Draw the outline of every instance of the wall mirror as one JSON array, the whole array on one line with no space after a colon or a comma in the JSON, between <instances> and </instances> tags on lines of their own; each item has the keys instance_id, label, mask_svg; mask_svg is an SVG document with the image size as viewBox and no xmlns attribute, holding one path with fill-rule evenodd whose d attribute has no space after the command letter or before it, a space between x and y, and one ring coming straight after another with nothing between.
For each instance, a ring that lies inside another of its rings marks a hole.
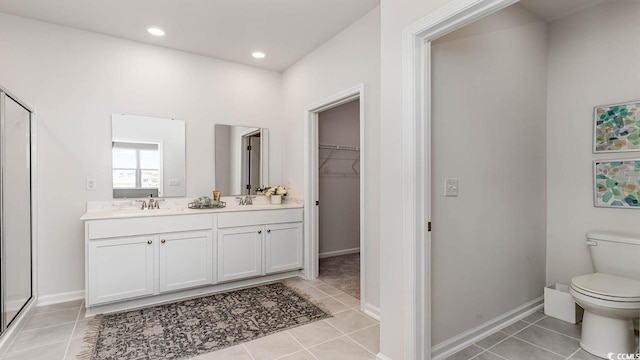
<instances>
[{"instance_id":1,"label":"wall mirror","mask_svg":"<svg viewBox=\"0 0 640 360\"><path fill-rule=\"evenodd\" d=\"M268 158L269 140L268 129L256 127L216 124L214 129L215 153L215 188L221 191L223 195L256 195L256 187L263 185L268 185Z\"/></svg>"},{"instance_id":2,"label":"wall mirror","mask_svg":"<svg viewBox=\"0 0 640 360\"><path fill-rule=\"evenodd\" d=\"M186 195L185 136L185 122L180 120L121 114L112 114L112 164L113 198L138 198L151 196L156 197L181 197Z\"/></svg>"}]
</instances>

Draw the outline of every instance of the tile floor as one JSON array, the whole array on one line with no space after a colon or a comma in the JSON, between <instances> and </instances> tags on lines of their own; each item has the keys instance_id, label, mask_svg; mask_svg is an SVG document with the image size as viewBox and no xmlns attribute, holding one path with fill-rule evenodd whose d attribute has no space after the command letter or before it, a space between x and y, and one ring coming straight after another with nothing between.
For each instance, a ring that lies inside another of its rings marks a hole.
<instances>
[{"instance_id":1,"label":"tile floor","mask_svg":"<svg viewBox=\"0 0 640 360\"><path fill-rule=\"evenodd\" d=\"M318 280L308 281L296 278L288 281L320 303L335 316L330 318L281 332L256 340L196 357L199 360L273 360L277 359L298 360L324 360L361 359L372 360L379 351L379 322L359 311L360 301ZM27 321L24 327L7 347L6 353L0 355L0 360L52 360L75 359L82 348L85 331L89 320L84 318L85 309L81 300L67 303L38 307Z\"/></svg>"},{"instance_id":2,"label":"tile floor","mask_svg":"<svg viewBox=\"0 0 640 360\"><path fill-rule=\"evenodd\" d=\"M581 330L581 324L573 325L544 315L543 311L539 311L487 337L451 356L446 360L467 360L471 359L478 360L559 360L563 359L580 360L597 360L601 359L582 350L579 345Z\"/></svg>"}]
</instances>

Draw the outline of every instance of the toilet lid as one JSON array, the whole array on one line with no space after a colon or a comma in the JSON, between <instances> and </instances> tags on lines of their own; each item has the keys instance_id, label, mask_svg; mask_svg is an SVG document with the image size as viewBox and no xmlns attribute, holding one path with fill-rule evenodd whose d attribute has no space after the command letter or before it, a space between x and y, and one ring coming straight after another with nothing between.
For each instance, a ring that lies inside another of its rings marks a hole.
<instances>
[{"instance_id":1,"label":"toilet lid","mask_svg":"<svg viewBox=\"0 0 640 360\"><path fill-rule=\"evenodd\" d=\"M588 274L590 275L579 276L572 279L572 284L575 288L587 291L597 295L603 295L609 297L620 298L620 301L636 301L640 300L640 281L600 273Z\"/></svg>"}]
</instances>

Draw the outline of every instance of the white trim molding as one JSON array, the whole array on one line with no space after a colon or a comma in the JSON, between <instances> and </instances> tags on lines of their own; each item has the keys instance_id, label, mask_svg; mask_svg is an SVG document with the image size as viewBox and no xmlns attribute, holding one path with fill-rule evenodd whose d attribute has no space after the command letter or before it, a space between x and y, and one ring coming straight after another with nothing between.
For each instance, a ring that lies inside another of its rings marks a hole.
<instances>
[{"instance_id":1,"label":"white trim molding","mask_svg":"<svg viewBox=\"0 0 640 360\"><path fill-rule=\"evenodd\" d=\"M431 359L431 316L430 312L431 244L427 225L431 220L430 206L431 202L430 186L431 154L431 87L430 58L431 42L447 34L515 3L520 0L453 0L443 7L407 27L403 31L403 194L403 277L406 284L404 296L404 359Z\"/></svg>"},{"instance_id":2,"label":"white trim molding","mask_svg":"<svg viewBox=\"0 0 640 360\"><path fill-rule=\"evenodd\" d=\"M392 359L388 357L380 352L376 355L376 360L390 360Z\"/></svg>"},{"instance_id":3,"label":"white trim molding","mask_svg":"<svg viewBox=\"0 0 640 360\"><path fill-rule=\"evenodd\" d=\"M365 314L379 322L380 320L380 308L371 304L368 303L364 304L364 305L362 310Z\"/></svg>"},{"instance_id":4,"label":"white trim molding","mask_svg":"<svg viewBox=\"0 0 640 360\"><path fill-rule=\"evenodd\" d=\"M365 192L366 157L365 136L365 89L364 84L359 84L330 96L312 105L304 111L305 147L304 151L305 161L305 186L304 219L305 223L304 238L305 253L304 264L304 278L309 279L314 279L318 277L319 241L319 212L315 203L319 200L318 178L318 113L355 100L359 98L360 110L359 128L360 132L360 217L360 257L361 309L365 309L366 299L366 254L365 221L367 210Z\"/></svg>"},{"instance_id":5,"label":"white trim molding","mask_svg":"<svg viewBox=\"0 0 640 360\"><path fill-rule=\"evenodd\" d=\"M358 253L360 252L360 248L358 247L359 248L355 248L340 250L321 253L320 252L319 257L320 259L325 258L333 257L351 254Z\"/></svg>"},{"instance_id":6,"label":"white trim molding","mask_svg":"<svg viewBox=\"0 0 640 360\"><path fill-rule=\"evenodd\" d=\"M85 290L80 290L82 291L77 291L61 293L53 294L49 295L39 296L37 300L37 307L44 306L54 304L62 303L71 301L80 300L85 298Z\"/></svg>"},{"instance_id":7,"label":"white trim molding","mask_svg":"<svg viewBox=\"0 0 640 360\"><path fill-rule=\"evenodd\" d=\"M543 308L543 297L541 296L513 310L499 316L463 333L436 345L432 349L432 360L440 360L452 355L474 343L530 315Z\"/></svg>"}]
</instances>

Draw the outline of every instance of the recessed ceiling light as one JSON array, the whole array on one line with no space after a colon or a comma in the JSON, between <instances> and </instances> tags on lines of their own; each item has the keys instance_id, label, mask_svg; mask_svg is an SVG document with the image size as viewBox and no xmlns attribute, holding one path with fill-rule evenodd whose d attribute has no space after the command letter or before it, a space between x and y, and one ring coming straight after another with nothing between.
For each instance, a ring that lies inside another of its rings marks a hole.
<instances>
[{"instance_id":1,"label":"recessed ceiling light","mask_svg":"<svg viewBox=\"0 0 640 360\"><path fill-rule=\"evenodd\" d=\"M253 52L252 55L254 58L261 59L266 57L265 53L257 51L255 52Z\"/></svg>"},{"instance_id":2,"label":"recessed ceiling light","mask_svg":"<svg viewBox=\"0 0 640 360\"><path fill-rule=\"evenodd\" d=\"M165 34L164 30L161 29L157 27L151 26L152 27L147 27L147 31L151 34L155 36L164 36Z\"/></svg>"}]
</instances>

